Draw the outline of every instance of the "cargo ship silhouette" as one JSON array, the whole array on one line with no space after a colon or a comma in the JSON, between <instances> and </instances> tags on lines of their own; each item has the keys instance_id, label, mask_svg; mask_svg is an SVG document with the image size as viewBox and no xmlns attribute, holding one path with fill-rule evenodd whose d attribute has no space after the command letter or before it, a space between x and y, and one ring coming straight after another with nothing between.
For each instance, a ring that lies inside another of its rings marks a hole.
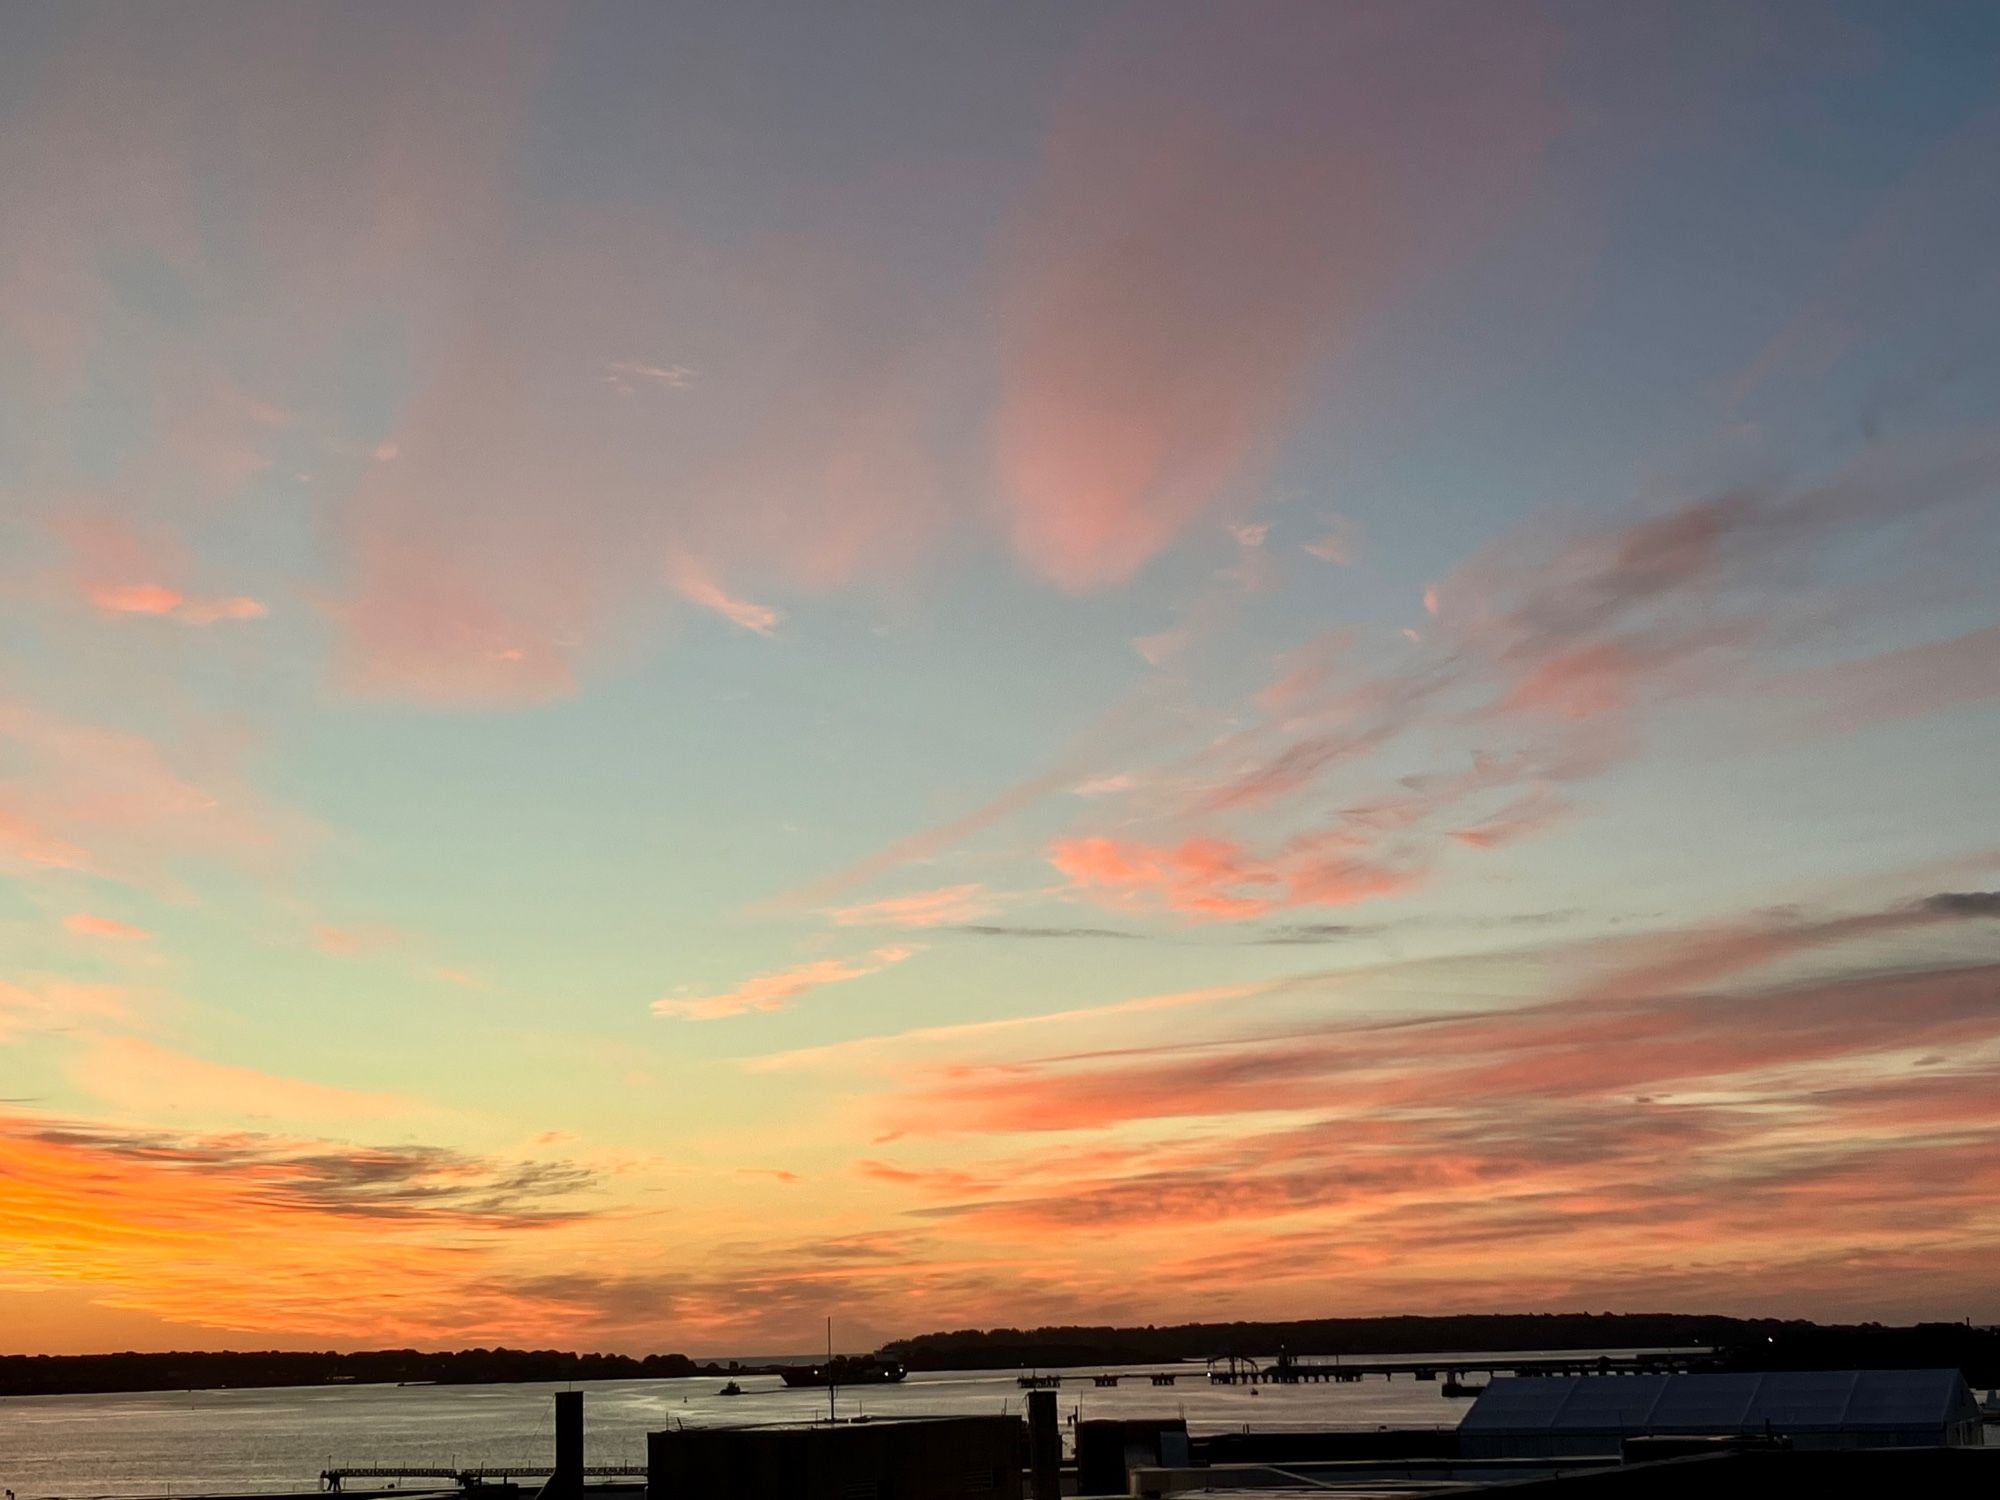
<instances>
[{"instance_id":1,"label":"cargo ship silhouette","mask_svg":"<svg viewBox=\"0 0 2000 1500\"><path fill-rule=\"evenodd\" d=\"M830 1360L809 1366L788 1367L778 1371L788 1387L812 1387L873 1385L901 1382L908 1373L903 1365L878 1359L872 1356L837 1356Z\"/></svg>"}]
</instances>

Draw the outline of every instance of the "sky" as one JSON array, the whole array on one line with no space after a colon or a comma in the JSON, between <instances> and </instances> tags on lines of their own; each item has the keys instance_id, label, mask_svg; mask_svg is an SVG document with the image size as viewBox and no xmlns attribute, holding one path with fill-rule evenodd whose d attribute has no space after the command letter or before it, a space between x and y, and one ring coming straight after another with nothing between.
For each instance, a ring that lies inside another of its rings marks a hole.
<instances>
[{"instance_id":1,"label":"sky","mask_svg":"<svg viewBox=\"0 0 2000 1500\"><path fill-rule=\"evenodd\" d=\"M10 1350L513 1345L722 1354L855 1346L936 1328L1500 1310L1614 1310L2000 1321L2000 32L2000 10L1978 3L1243 4L9 5L0 18L0 1345Z\"/></svg>"}]
</instances>

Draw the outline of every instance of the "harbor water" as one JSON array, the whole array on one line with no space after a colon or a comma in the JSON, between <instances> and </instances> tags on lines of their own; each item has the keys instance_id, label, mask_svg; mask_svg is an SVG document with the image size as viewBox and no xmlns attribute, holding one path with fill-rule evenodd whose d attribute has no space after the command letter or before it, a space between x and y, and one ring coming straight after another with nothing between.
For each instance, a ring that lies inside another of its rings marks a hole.
<instances>
[{"instance_id":1,"label":"harbor water","mask_svg":"<svg viewBox=\"0 0 2000 1500\"><path fill-rule=\"evenodd\" d=\"M726 1377L590 1382L574 1387L546 1383L436 1386L349 1385L0 1399L0 1484L20 1497L235 1494L314 1489L324 1468L399 1463L467 1468L546 1463L553 1447L553 1392L573 1387L585 1390L587 1460L593 1464L644 1463L646 1433L679 1424L691 1427L813 1420L827 1415L826 1391L788 1388L774 1375L740 1375L741 1396L720 1395ZM1063 1417L1184 1416L1191 1431L1455 1426L1468 1402L1443 1398L1439 1383L1373 1378L1358 1383L1217 1387L1199 1364L1067 1370L1057 1397ZM1014 1371L914 1372L900 1384L840 1389L835 1398L838 1417L1023 1413L1025 1397ZM1174 1386L1154 1386L1147 1377L1154 1369L1177 1372ZM1097 1388L1091 1375L1118 1373L1117 1387Z\"/></svg>"}]
</instances>

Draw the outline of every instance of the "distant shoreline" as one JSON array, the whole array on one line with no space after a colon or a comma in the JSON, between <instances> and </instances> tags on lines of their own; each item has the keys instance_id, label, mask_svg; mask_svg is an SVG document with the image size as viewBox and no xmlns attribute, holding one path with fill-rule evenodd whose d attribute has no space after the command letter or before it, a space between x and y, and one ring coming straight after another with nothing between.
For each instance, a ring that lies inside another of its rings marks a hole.
<instances>
[{"instance_id":1,"label":"distant shoreline","mask_svg":"<svg viewBox=\"0 0 2000 1500\"><path fill-rule=\"evenodd\" d=\"M1878 1324L1824 1326L1801 1320L1752 1320L1689 1314L1480 1314L1177 1325L1166 1327L1058 1327L937 1332L890 1342L875 1352L914 1371L988 1371L1184 1363L1234 1355L1265 1359L1283 1350L1296 1357L1626 1349L1716 1348L1729 1369L1959 1366L1974 1385L2000 1384L2000 1333L1953 1322L1889 1328ZM482 1348L459 1351L384 1350L349 1352L237 1351L0 1356L0 1396L122 1394L193 1390L311 1388L344 1385L554 1383L771 1374L812 1360L698 1361L681 1354L626 1355Z\"/></svg>"}]
</instances>

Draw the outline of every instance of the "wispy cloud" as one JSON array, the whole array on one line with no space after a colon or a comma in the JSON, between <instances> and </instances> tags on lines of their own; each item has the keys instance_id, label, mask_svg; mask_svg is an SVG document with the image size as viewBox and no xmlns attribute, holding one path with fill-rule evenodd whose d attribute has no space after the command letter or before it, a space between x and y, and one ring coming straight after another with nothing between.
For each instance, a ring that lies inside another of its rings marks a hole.
<instances>
[{"instance_id":1,"label":"wispy cloud","mask_svg":"<svg viewBox=\"0 0 2000 1500\"><path fill-rule=\"evenodd\" d=\"M1195 520L1255 480L1321 360L1353 335L1373 301L1428 269L1424 247L1474 243L1552 132L1555 115L1540 96L1551 40L1540 26L1478 24L1453 31L1448 47L1412 15L1359 17L1343 8L1306 8L1247 30L1198 13L1132 12L1107 28L1078 64L1056 112L1044 166L1006 256L1004 392L998 420L1000 470L1018 551L1038 570L1065 588L1084 589L1127 578ZM1419 178L1441 185L1425 202L1451 205L1442 219L1385 184ZM1432 122L1422 133L1385 131L1380 123L1407 110ZM1198 106L1195 101L1253 97L1257 110Z\"/></svg>"},{"instance_id":2,"label":"wispy cloud","mask_svg":"<svg viewBox=\"0 0 2000 1500\"><path fill-rule=\"evenodd\" d=\"M1571 807L1542 788L1535 788L1479 823L1449 830L1449 836L1464 844L1484 849L1493 849L1539 833L1572 813Z\"/></svg>"},{"instance_id":3,"label":"wispy cloud","mask_svg":"<svg viewBox=\"0 0 2000 1500\"><path fill-rule=\"evenodd\" d=\"M768 636L773 634L785 617L781 610L731 595L700 560L687 553L675 553L668 561L668 577L675 589L687 600L721 615L743 629Z\"/></svg>"},{"instance_id":4,"label":"wispy cloud","mask_svg":"<svg viewBox=\"0 0 2000 1500\"><path fill-rule=\"evenodd\" d=\"M789 1009L794 1000L816 989L868 977L915 955L922 949L908 945L880 947L859 958L814 960L754 976L729 990L707 995L675 993L653 1001L654 1014L693 1020L713 1020L753 1013Z\"/></svg>"},{"instance_id":5,"label":"wispy cloud","mask_svg":"<svg viewBox=\"0 0 2000 1500\"><path fill-rule=\"evenodd\" d=\"M897 1033L778 1052L750 1059L745 1065L750 1072L766 1072L822 1066L847 1066L863 1060L881 1061L913 1052L993 1038L1071 1030L1076 1026L1158 1011L1215 1006L1250 998L1279 987L1273 984L1240 983L1147 995L1098 1005L983 1020L920 1027Z\"/></svg>"},{"instance_id":6,"label":"wispy cloud","mask_svg":"<svg viewBox=\"0 0 2000 1500\"><path fill-rule=\"evenodd\" d=\"M0 698L0 749L10 757L15 774L0 787L0 858L48 868L87 870L99 876L139 884L166 884L170 867L190 856L220 857L252 866L273 867L309 843L317 830L303 815L273 803L248 786L231 760L179 753L144 735L74 720L25 703Z\"/></svg>"},{"instance_id":7,"label":"wispy cloud","mask_svg":"<svg viewBox=\"0 0 2000 1500\"><path fill-rule=\"evenodd\" d=\"M644 361L622 360L607 362L601 378L617 395L629 397L644 387L685 391L694 385L696 372L692 368L679 364L664 366Z\"/></svg>"},{"instance_id":8,"label":"wispy cloud","mask_svg":"<svg viewBox=\"0 0 2000 1500\"><path fill-rule=\"evenodd\" d=\"M437 1146L353 1147L326 1141L254 1133L182 1134L63 1121L41 1127L32 1138L45 1145L87 1152L107 1160L237 1178L251 1188L251 1197L263 1207L365 1219L419 1221L453 1226L497 1228L538 1226L573 1218L580 1210L567 1201L595 1184L592 1171L564 1162L493 1162Z\"/></svg>"},{"instance_id":9,"label":"wispy cloud","mask_svg":"<svg viewBox=\"0 0 2000 1500\"><path fill-rule=\"evenodd\" d=\"M116 941L147 941L154 935L144 928L112 918L88 912L75 912L65 917L63 923L64 929L74 935Z\"/></svg>"},{"instance_id":10,"label":"wispy cloud","mask_svg":"<svg viewBox=\"0 0 2000 1500\"><path fill-rule=\"evenodd\" d=\"M1099 1128L1125 1121L1312 1110L1335 1092L1348 1112L1499 1107L1527 1098L1615 1102L1683 1090L1707 1096L1747 1092L1793 1097L1805 1069L1834 1064L1892 1071L1925 1050L1942 1049L1967 1061L2000 1044L2000 1001L1993 964L1899 968L1849 959L1846 972L1785 971L1783 965L1916 931L1992 919L1985 906L1919 903L1809 922L1753 921L1613 942L1571 995L1529 1004L1410 1019L1342 1017L1265 1034L1215 1036L1092 1054L978 1064L951 1059L884 1106L891 1128L900 1132L1007 1132Z\"/></svg>"},{"instance_id":11,"label":"wispy cloud","mask_svg":"<svg viewBox=\"0 0 2000 1500\"><path fill-rule=\"evenodd\" d=\"M1344 566L1354 562L1359 549L1359 527L1349 518L1336 516L1327 519L1326 528L1318 537L1301 545L1304 552L1323 561Z\"/></svg>"},{"instance_id":12,"label":"wispy cloud","mask_svg":"<svg viewBox=\"0 0 2000 1500\"><path fill-rule=\"evenodd\" d=\"M2000 917L2000 891L1975 892L1943 892L1924 899L1922 904L1925 909L1955 915Z\"/></svg>"},{"instance_id":13,"label":"wispy cloud","mask_svg":"<svg viewBox=\"0 0 2000 1500\"><path fill-rule=\"evenodd\" d=\"M1849 731L1979 704L2000 702L2000 624L1954 636L1838 663L1759 684L1757 690L1799 703L1808 732Z\"/></svg>"},{"instance_id":14,"label":"wispy cloud","mask_svg":"<svg viewBox=\"0 0 2000 1500\"><path fill-rule=\"evenodd\" d=\"M1047 852L1050 862L1068 878L1078 894L1116 906L1141 909L1152 906L1203 919L1241 919L1299 906L1343 906L1404 891L1421 882L1422 871L1302 846L1274 858L1258 857L1234 842L1212 837L1191 838L1174 845L1157 845L1092 836L1055 841Z\"/></svg>"},{"instance_id":15,"label":"wispy cloud","mask_svg":"<svg viewBox=\"0 0 2000 1500\"><path fill-rule=\"evenodd\" d=\"M885 925L924 928L969 922L992 910L993 902L981 884L975 882L955 885L831 909L827 915L838 925Z\"/></svg>"},{"instance_id":16,"label":"wispy cloud","mask_svg":"<svg viewBox=\"0 0 2000 1500\"><path fill-rule=\"evenodd\" d=\"M8 1111L0 1113L0 1172L10 1187L0 1202L0 1272L16 1288L64 1287L186 1327L247 1334L282 1333L383 1342L481 1342L559 1326L573 1311L510 1283L503 1251L522 1236L555 1234L592 1218L594 1174L569 1162L511 1162L432 1145L357 1146L344 1141L255 1131L204 1133ZM325 1286L345 1286L337 1317L328 1311Z\"/></svg>"},{"instance_id":17,"label":"wispy cloud","mask_svg":"<svg viewBox=\"0 0 2000 1500\"><path fill-rule=\"evenodd\" d=\"M954 926L948 930L970 936L1035 940L1070 940L1075 939L1142 940L1144 934L1100 927L1072 925L1011 925L984 923L967 923Z\"/></svg>"},{"instance_id":18,"label":"wispy cloud","mask_svg":"<svg viewBox=\"0 0 2000 1500\"><path fill-rule=\"evenodd\" d=\"M89 863L89 854L83 847L62 837L20 811L0 805L0 859L15 864L60 869L85 869Z\"/></svg>"},{"instance_id":19,"label":"wispy cloud","mask_svg":"<svg viewBox=\"0 0 2000 1500\"><path fill-rule=\"evenodd\" d=\"M88 596L94 606L105 613L163 617L185 624L200 626L229 621L243 621L264 618L269 612L266 604L246 596L214 597L189 597L172 588L153 583L92 586Z\"/></svg>"}]
</instances>

